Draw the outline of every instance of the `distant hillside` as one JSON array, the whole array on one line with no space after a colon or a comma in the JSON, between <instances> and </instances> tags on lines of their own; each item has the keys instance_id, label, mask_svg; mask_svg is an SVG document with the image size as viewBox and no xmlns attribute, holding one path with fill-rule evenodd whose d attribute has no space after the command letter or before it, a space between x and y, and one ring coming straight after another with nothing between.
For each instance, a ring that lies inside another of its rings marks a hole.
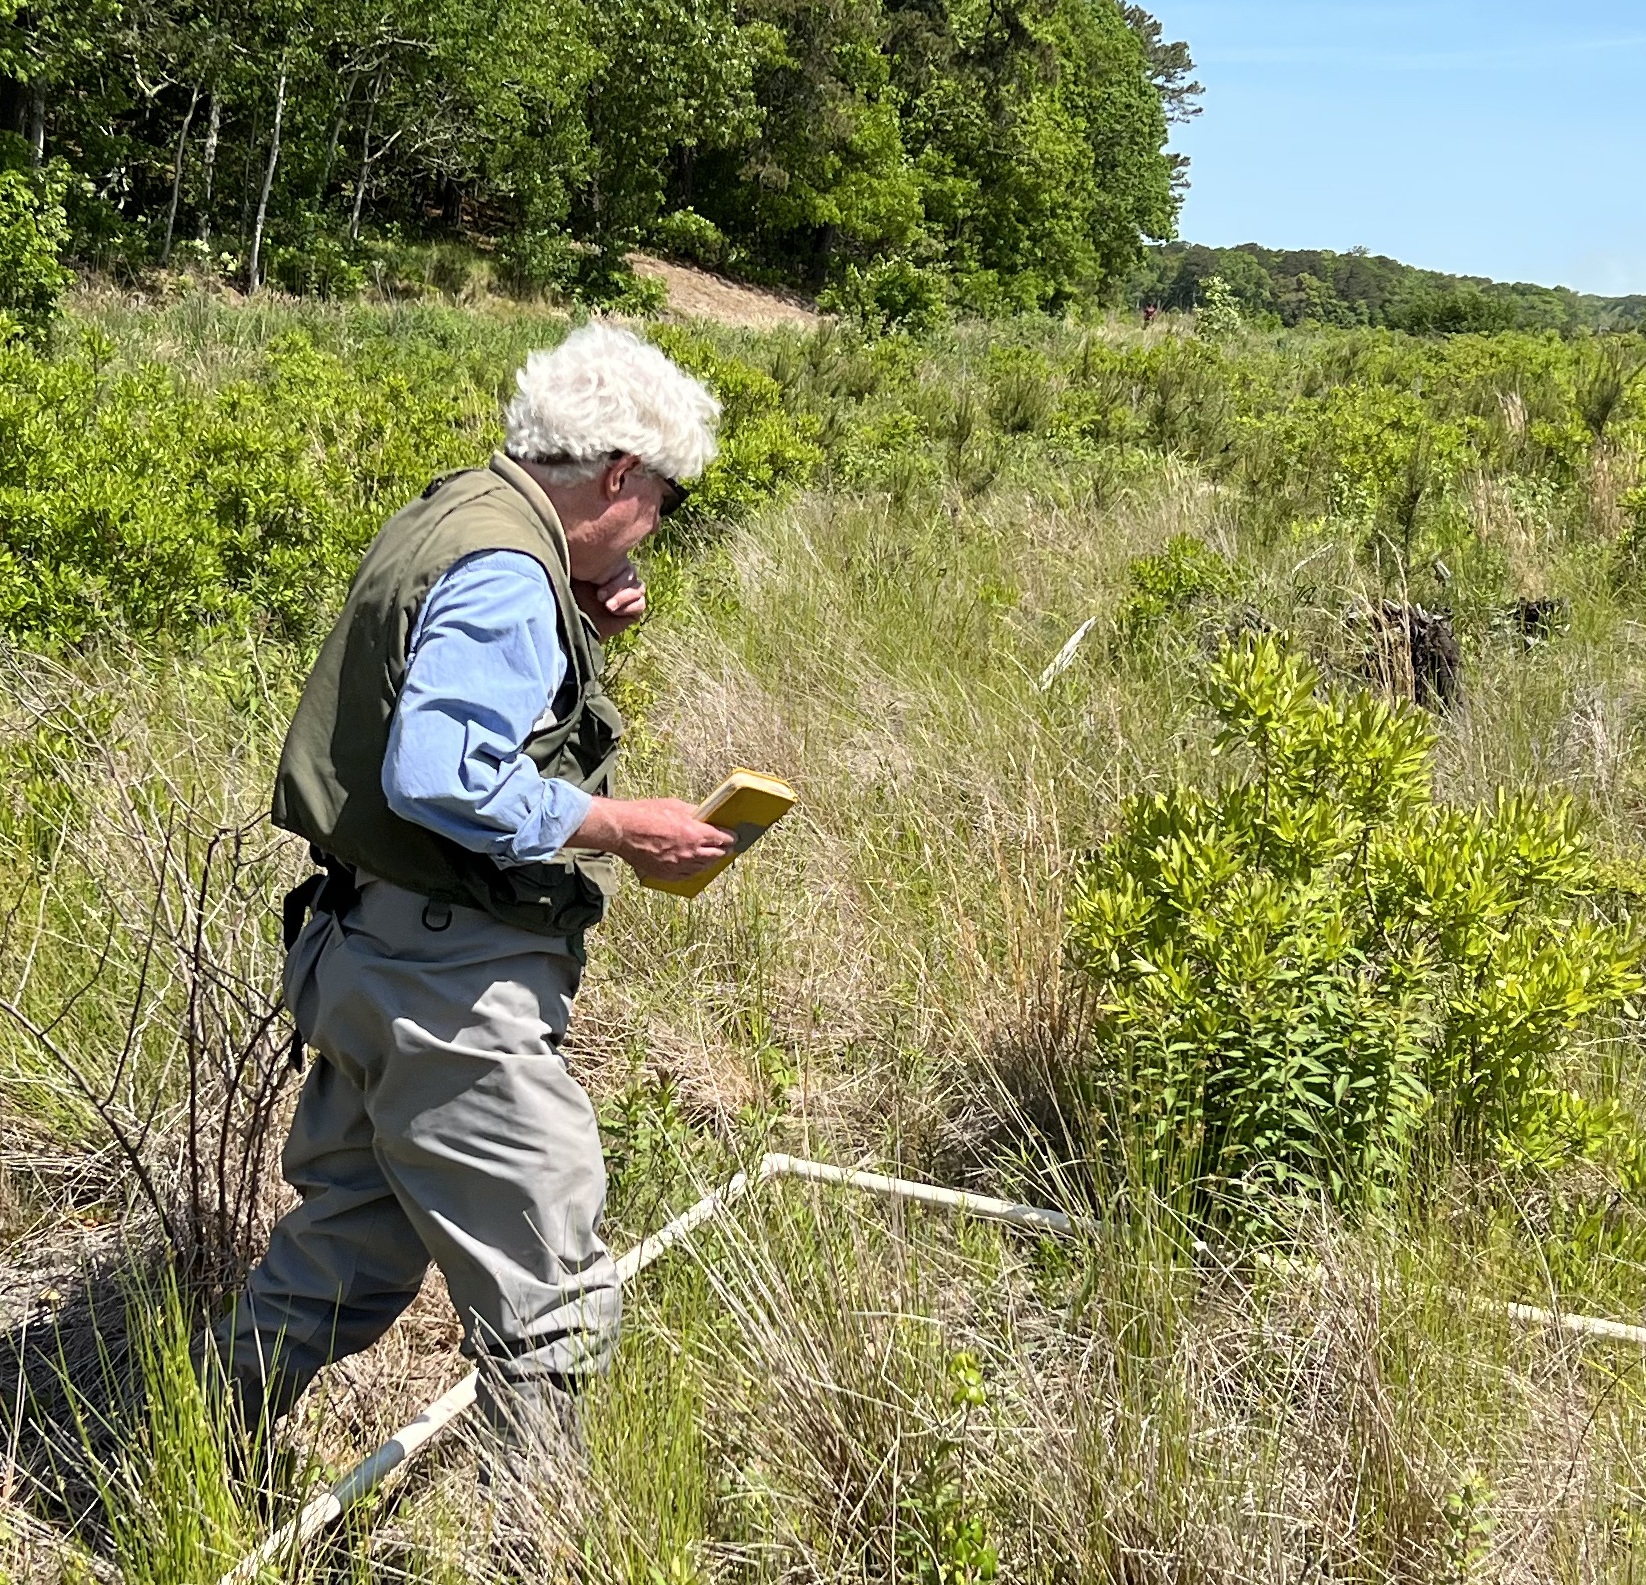
<instances>
[{"instance_id":1,"label":"distant hillside","mask_svg":"<svg viewBox=\"0 0 1646 1585\"><path fill-rule=\"evenodd\" d=\"M1359 248L1341 254L1326 250L1273 250L1254 244L1214 248L1178 242L1152 247L1128 283L1127 298L1138 307L1154 302L1167 309L1190 309L1198 300L1201 281L1220 275L1233 290L1247 315L1258 322L1388 326L1420 333L1482 331L1516 328L1561 330L1638 328L1646 324L1646 295L1611 298L1576 293L1566 288L1501 282L1422 269Z\"/></svg>"}]
</instances>

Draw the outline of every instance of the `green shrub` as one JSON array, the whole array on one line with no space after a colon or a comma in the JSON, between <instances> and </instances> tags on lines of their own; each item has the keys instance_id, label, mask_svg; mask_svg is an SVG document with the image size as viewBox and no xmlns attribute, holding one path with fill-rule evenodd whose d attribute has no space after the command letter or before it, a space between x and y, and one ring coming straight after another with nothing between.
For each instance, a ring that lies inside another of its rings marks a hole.
<instances>
[{"instance_id":1,"label":"green shrub","mask_svg":"<svg viewBox=\"0 0 1646 1585\"><path fill-rule=\"evenodd\" d=\"M521 227L501 239L496 252L497 278L504 289L520 297L529 298L545 294L567 295L578 270L578 250L565 234L556 230Z\"/></svg>"},{"instance_id":2,"label":"green shrub","mask_svg":"<svg viewBox=\"0 0 1646 1585\"><path fill-rule=\"evenodd\" d=\"M636 315L655 313L667 303L667 288L661 280L637 275L629 265L625 250L613 247L601 248L575 243L562 232L522 228L503 239L496 253L498 279L506 290L522 298L548 297L583 304L590 309Z\"/></svg>"},{"instance_id":3,"label":"green shrub","mask_svg":"<svg viewBox=\"0 0 1646 1585\"><path fill-rule=\"evenodd\" d=\"M831 478L850 487L886 490L901 504L939 482L941 465L929 446L930 436L917 414L904 407L890 406L865 413L846 427L831 455Z\"/></svg>"},{"instance_id":4,"label":"green shrub","mask_svg":"<svg viewBox=\"0 0 1646 1585\"><path fill-rule=\"evenodd\" d=\"M1646 578L1646 488L1637 488L1623 493L1618 502L1624 525L1612 551L1612 577L1614 585L1620 593L1637 592Z\"/></svg>"},{"instance_id":5,"label":"green shrub","mask_svg":"<svg viewBox=\"0 0 1646 1585\"><path fill-rule=\"evenodd\" d=\"M987 405L990 416L1003 433L1011 435L1034 434L1048 427L1057 405L1057 390L1052 368L1044 356L1029 349L1007 347L990 355Z\"/></svg>"},{"instance_id":6,"label":"green shrub","mask_svg":"<svg viewBox=\"0 0 1646 1585\"><path fill-rule=\"evenodd\" d=\"M565 290L565 295L592 310L636 316L654 315L667 305L667 286L661 279L637 274L631 266L625 248L589 248L578 255L576 268Z\"/></svg>"},{"instance_id":7,"label":"green shrub","mask_svg":"<svg viewBox=\"0 0 1646 1585\"><path fill-rule=\"evenodd\" d=\"M204 279L225 281L232 280L240 269L238 258L232 253L215 251L210 243L196 238L182 238L174 245L170 265L176 271L185 272Z\"/></svg>"},{"instance_id":8,"label":"green shrub","mask_svg":"<svg viewBox=\"0 0 1646 1585\"><path fill-rule=\"evenodd\" d=\"M1079 873L1069 916L1072 958L1098 1005L1094 1046L1077 1083L1086 1108L1107 1109L1149 1181L1254 1218L1272 1191L1321 1195L1350 1210L1376 1203L1395 1189L1421 1140L1483 1158L1539 1131L1562 1092L1558 1062L1576 1025L1604 1028L1640 989L1639 943L1627 929L1598 921L1585 904L1593 872L1571 805L1500 796L1489 806L1456 810L1434 801L1428 763L1435 730L1420 713L1360 693L1321 695L1311 666L1267 637L1224 651L1211 670L1207 698L1221 725L1218 746L1244 755L1245 772L1215 793L1186 787L1129 802L1117 832Z\"/></svg>"},{"instance_id":9,"label":"green shrub","mask_svg":"<svg viewBox=\"0 0 1646 1585\"><path fill-rule=\"evenodd\" d=\"M1619 423L1630 416L1646 374L1646 346L1639 337L1609 334L1585 339L1579 346L1574 394L1576 410L1597 448L1604 444Z\"/></svg>"},{"instance_id":10,"label":"green shrub","mask_svg":"<svg viewBox=\"0 0 1646 1585\"><path fill-rule=\"evenodd\" d=\"M675 210L660 218L652 229L657 245L669 254L712 268L724 263L731 248L724 234L714 222L690 209Z\"/></svg>"},{"instance_id":11,"label":"green shrub","mask_svg":"<svg viewBox=\"0 0 1646 1585\"><path fill-rule=\"evenodd\" d=\"M1214 344L1173 338L1130 351L1102 383L1116 385L1129 395L1135 419L1129 431L1159 449L1204 462L1218 461L1230 446L1230 428L1237 377L1232 364ZM1129 438L1126 428L1113 438Z\"/></svg>"},{"instance_id":12,"label":"green shrub","mask_svg":"<svg viewBox=\"0 0 1646 1585\"><path fill-rule=\"evenodd\" d=\"M278 631L301 638L323 628L359 554L384 518L421 490L433 474L476 461L496 424L490 394L431 381L420 387L366 353L347 365L295 331L271 343L259 376L205 395L189 391L166 368L107 369L108 345L90 336L80 352L48 360L20 346L0 350L0 632L76 644L114 629L187 638L203 625L269 620Z\"/></svg>"},{"instance_id":13,"label":"green shrub","mask_svg":"<svg viewBox=\"0 0 1646 1585\"><path fill-rule=\"evenodd\" d=\"M33 174L13 169L0 169L0 342L20 337L39 342L57 313L60 300L72 277L57 256L69 236L63 201L65 183L52 173Z\"/></svg>"},{"instance_id":14,"label":"green shrub","mask_svg":"<svg viewBox=\"0 0 1646 1585\"><path fill-rule=\"evenodd\" d=\"M1186 612L1234 589L1234 571L1228 559L1191 535L1177 535L1158 554L1134 559L1127 569L1129 591L1117 611L1117 628L1128 639L1143 634L1168 618Z\"/></svg>"},{"instance_id":15,"label":"green shrub","mask_svg":"<svg viewBox=\"0 0 1646 1585\"><path fill-rule=\"evenodd\" d=\"M848 265L840 284L819 295L820 306L849 318L872 334L904 330L918 333L938 327L948 318L948 284L943 272L922 267L905 258L883 258L865 266Z\"/></svg>"},{"instance_id":16,"label":"green shrub","mask_svg":"<svg viewBox=\"0 0 1646 1585\"><path fill-rule=\"evenodd\" d=\"M1452 495L1467 466L1474 424L1437 420L1419 393L1367 381L1333 386L1318 396L1304 396L1263 426L1277 443L1269 461L1272 472L1253 483L1294 497L1307 492L1322 500L1334 516L1390 532L1409 548L1421 514L1428 514Z\"/></svg>"},{"instance_id":17,"label":"green shrub","mask_svg":"<svg viewBox=\"0 0 1646 1585\"><path fill-rule=\"evenodd\" d=\"M430 251L425 268L425 280L436 291L450 298L459 298L468 290L475 273L476 258L472 250L464 245L435 245Z\"/></svg>"},{"instance_id":18,"label":"green shrub","mask_svg":"<svg viewBox=\"0 0 1646 1585\"><path fill-rule=\"evenodd\" d=\"M519 345L448 340L454 320L438 314L414 318L363 313L343 355L323 347L309 329L286 330L248 360L246 376L212 391L189 386L171 366L119 366L110 342L89 332L79 347L49 359L22 343L0 347L0 635L78 644L113 629L188 639L202 626L264 622L299 641L323 631L364 547L383 521L440 473L480 463L499 437L498 400ZM723 403L721 450L688 509L699 520L735 519L811 480L822 462L814 419L787 411L779 385L764 372L672 327L657 331L659 343L712 385Z\"/></svg>"},{"instance_id":19,"label":"green shrub","mask_svg":"<svg viewBox=\"0 0 1646 1585\"><path fill-rule=\"evenodd\" d=\"M562 232L521 230L504 239L497 251L498 278L506 290L524 299L543 297L581 304L590 309L641 316L659 311L667 302L667 289L662 281L634 273L624 250L617 248L596 248L574 243Z\"/></svg>"},{"instance_id":20,"label":"green shrub","mask_svg":"<svg viewBox=\"0 0 1646 1585\"><path fill-rule=\"evenodd\" d=\"M277 248L270 256L269 275L284 289L297 295L329 299L343 299L358 296L366 284L367 266L339 239L321 234L308 244Z\"/></svg>"},{"instance_id":21,"label":"green shrub","mask_svg":"<svg viewBox=\"0 0 1646 1585\"><path fill-rule=\"evenodd\" d=\"M1389 326L1420 335L1445 335L1500 332L1511 329L1516 322L1517 310L1514 301L1506 295L1489 296L1476 287L1465 285L1446 289L1418 288L1388 311Z\"/></svg>"},{"instance_id":22,"label":"green shrub","mask_svg":"<svg viewBox=\"0 0 1646 1585\"><path fill-rule=\"evenodd\" d=\"M1242 324L1241 310L1234 291L1221 276L1213 275L1201 283L1200 302L1195 315L1195 332L1202 339L1215 341L1225 339L1239 330Z\"/></svg>"}]
</instances>

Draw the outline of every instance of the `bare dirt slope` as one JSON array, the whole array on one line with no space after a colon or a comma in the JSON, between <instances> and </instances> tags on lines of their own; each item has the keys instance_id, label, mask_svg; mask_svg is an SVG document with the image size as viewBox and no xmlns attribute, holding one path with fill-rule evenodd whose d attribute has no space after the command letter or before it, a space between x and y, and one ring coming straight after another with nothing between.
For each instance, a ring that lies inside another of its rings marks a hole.
<instances>
[{"instance_id":1,"label":"bare dirt slope","mask_svg":"<svg viewBox=\"0 0 1646 1585\"><path fill-rule=\"evenodd\" d=\"M705 319L736 326L767 328L785 325L811 329L821 318L814 304L800 294L750 286L686 265L637 253L629 260L637 274L663 280L668 292L668 312L672 317Z\"/></svg>"}]
</instances>

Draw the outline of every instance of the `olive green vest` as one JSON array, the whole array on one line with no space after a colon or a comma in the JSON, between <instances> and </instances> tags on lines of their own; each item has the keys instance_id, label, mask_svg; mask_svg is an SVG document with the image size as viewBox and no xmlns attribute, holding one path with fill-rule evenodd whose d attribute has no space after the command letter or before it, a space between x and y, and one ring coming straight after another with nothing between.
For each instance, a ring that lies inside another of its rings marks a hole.
<instances>
[{"instance_id":1,"label":"olive green vest","mask_svg":"<svg viewBox=\"0 0 1646 1585\"><path fill-rule=\"evenodd\" d=\"M573 851L530 866L506 867L394 814L381 788L392 715L407 673L409 639L427 593L452 565L476 552L503 549L529 554L544 567L559 608L559 635L569 660L566 682L523 747L545 777L563 778L594 794L606 794L623 722L600 685L601 654L595 634L573 600L564 532L546 495L518 464L499 454L487 466L438 480L380 530L360 564L340 617L324 644L293 718L278 768L272 812L274 824L308 838L323 854L440 902L476 905L503 920L546 935L565 936L581 956L581 932L601 919L616 882L616 862L604 855Z\"/></svg>"}]
</instances>

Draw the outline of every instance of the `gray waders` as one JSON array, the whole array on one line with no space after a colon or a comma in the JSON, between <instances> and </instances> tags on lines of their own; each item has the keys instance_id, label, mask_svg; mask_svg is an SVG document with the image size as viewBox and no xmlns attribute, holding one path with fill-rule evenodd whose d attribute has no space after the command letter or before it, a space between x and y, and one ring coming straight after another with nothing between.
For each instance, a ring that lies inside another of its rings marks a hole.
<instances>
[{"instance_id":1,"label":"gray waders","mask_svg":"<svg viewBox=\"0 0 1646 1585\"><path fill-rule=\"evenodd\" d=\"M303 1199L274 1229L268 1251L214 1337L246 1426L283 1415L324 1364L373 1344L414 1299L431 1258L442 1271L464 1327L464 1352L481 1364L481 1409L506 1434L526 1424L566 1422L565 1392L605 1364L619 1331L621 1300L615 1266L598 1233L607 1185L594 1111L559 1052L581 972L566 943L507 924L478 909L433 902L391 884L360 875L357 898L342 889L343 913L316 911L288 953L284 989L303 1041L315 1049L283 1156L283 1174Z\"/></svg>"}]
</instances>

